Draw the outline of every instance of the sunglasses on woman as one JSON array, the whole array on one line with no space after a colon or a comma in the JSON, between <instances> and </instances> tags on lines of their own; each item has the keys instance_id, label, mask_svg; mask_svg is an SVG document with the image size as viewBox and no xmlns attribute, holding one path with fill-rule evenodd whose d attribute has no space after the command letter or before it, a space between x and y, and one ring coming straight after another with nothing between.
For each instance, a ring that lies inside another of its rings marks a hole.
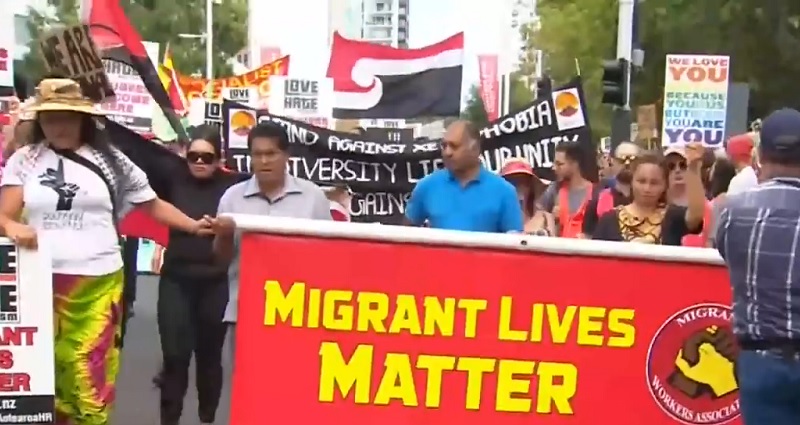
<instances>
[{"instance_id":1,"label":"sunglasses on woman","mask_svg":"<svg viewBox=\"0 0 800 425\"><path fill-rule=\"evenodd\" d=\"M672 162L668 163L668 169L671 171L676 171L674 170L679 169L682 171L686 171L688 167L686 162L684 161L678 161L676 162Z\"/></svg>"},{"instance_id":2,"label":"sunglasses on woman","mask_svg":"<svg viewBox=\"0 0 800 425\"><path fill-rule=\"evenodd\" d=\"M215 154L207 152L202 152L190 151L186 153L186 158L187 162L192 163L199 163L204 165L208 165L212 164L216 158Z\"/></svg>"}]
</instances>

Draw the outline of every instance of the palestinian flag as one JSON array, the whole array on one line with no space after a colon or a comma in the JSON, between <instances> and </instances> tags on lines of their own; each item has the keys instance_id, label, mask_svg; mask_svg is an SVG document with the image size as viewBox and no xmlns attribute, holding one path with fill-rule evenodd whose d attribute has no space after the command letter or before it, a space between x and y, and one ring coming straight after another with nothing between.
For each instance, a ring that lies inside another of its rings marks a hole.
<instances>
[{"instance_id":1,"label":"palestinian flag","mask_svg":"<svg viewBox=\"0 0 800 425\"><path fill-rule=\"evenodd\" d=\"M126 16L118 0L81 0L81 18L84 23L89 26L91 37L100 51L103 58L124 63L132 67L140 76L145 86L153 98L160 107L171 126L181 139L188 138L179 118L179 112L161 82L157 70L150 60L141 38Z\"/></svg>"}]
</instances>

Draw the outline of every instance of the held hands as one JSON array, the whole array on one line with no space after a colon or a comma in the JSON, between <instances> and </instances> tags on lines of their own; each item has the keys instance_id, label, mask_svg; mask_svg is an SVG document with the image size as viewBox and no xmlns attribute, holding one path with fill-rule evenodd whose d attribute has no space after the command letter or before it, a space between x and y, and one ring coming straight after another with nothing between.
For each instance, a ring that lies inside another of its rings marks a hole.
<instances>
[{"instance_id":1,"label":"held hands","mask_svg":"<svg viewBox=\"0 0 800 425\"><path fill-rule=\"evenodd\" d=\"M36 249L38 245L37 236L34 229L28 225L12 222L7 224L5 228L6 236L14 242L18 246L22 248L32 249Z\"/></svg>"},{"instance_id":2,"label":"held hands","mask_svg":"<svg viewBox=\"0 0 800 425\"><path fill-rule=\"evenodd\" d=\"M206 236L213 235L214 233L212 226L211 220L206 216L200 219L195 221L192 227L191 232L192 233L199 236Z\"/></svg>"},{"instance_id":3,"label":"held hands","mask_svg":"<svg viewBox=\"0 0 800 425\"><path fill-rule=\"evenodd\" d=\"M236 226L234 221L229 217L216 217L204 216L203 220L207 220L210 224L210 227L213 234L220 236L227 237L233 235Z\"/></svg>"}]
</instances>

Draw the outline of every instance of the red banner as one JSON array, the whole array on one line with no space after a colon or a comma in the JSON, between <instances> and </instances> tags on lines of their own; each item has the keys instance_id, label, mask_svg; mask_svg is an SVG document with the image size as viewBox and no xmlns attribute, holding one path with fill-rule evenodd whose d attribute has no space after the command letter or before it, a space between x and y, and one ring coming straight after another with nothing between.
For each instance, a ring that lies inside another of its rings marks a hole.
<instances>
[{"instance_id":1,"label":"red banner","mask_svg":"<svg viewBox=\"0 0 800 425\"><path fill-rule=\"evenodd\" d=\"M499 108L499 92L498 55L478 55L479 67L479 79L480 77L479 93L489 120L491 121L498 119L500 115Z\"/></svg>"},{"instance_id":2,"label":"red banner","mask_svg":"<svg viewBox=\"0 0 800 425\"><path fill-rule=\"evenodd\" d=\"M516 425L543 424L614 425L739 424L738 389L733 367L738 352L730 329L730 291L725 268L704 264L586 256L576 252L567 256L530 251L458 247L247 233L242 238L241 278L231 425L258 425L265 422L357 425L466 424ZM564 245L592 243L568 240Z\"/></svg>"}]
</instances>

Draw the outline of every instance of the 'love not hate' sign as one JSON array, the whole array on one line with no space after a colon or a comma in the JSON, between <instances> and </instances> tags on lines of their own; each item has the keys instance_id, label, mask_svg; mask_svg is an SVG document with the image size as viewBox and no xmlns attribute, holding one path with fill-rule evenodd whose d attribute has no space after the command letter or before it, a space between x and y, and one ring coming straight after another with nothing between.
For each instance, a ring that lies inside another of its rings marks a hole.
<instances>
[{"instance_id":1,"label":"'love not hate' sign","mask_svg":"<svg viewBox=\"0 0 800 425\"><path fill-rule=\"evenodd\" d=\"M699 141L710 147L721 147L725 137L725 126L728 88L730 71L730 58L726 56L696 55L667 55L664 92L664 108L662 138L662 146L682 145L694 141Z\"/></svg>"}]
</instances>

